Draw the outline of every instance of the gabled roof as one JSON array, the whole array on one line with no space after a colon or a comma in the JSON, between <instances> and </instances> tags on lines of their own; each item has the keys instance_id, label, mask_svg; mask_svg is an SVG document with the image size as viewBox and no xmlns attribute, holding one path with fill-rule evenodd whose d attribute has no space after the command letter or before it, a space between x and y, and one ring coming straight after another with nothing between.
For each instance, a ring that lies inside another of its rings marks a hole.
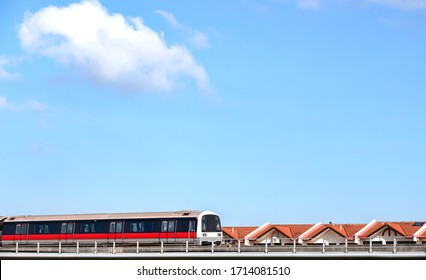
<instances>
[{"instance_id":1,"label":"gabled roof","mask_svg":"<svg viewBox=\"0 0 426 280\"><path fill-rule=\"evenodd\" d=\"M380 230L386 227L388 227L393 230L400 235L406 237L412 237L421 227L422 226L417 226L416 227L415 222L382 222L374 221L369 227L365 229L360 232L359 238L367 238L374 234Z\"/></svg>"},{"instance_id":2,"label":"gabled roof","mask_svg":"<svg viewBox=\"0 0 426 280\"><path fill-rule=\"evenodd\" d=\"M366 226L366 224L343 224L343 226L346 232L348 240L354 240L355 236L356 233L360 230Z\"/></svg>"},{"instance_id":3,"label":"gabled roof","mask_svg":"<svg viewBox=\"0 0 426 280\"><path fill-rule=\"evenodd\" d=\"M265 225L263 229L257 232L250 236L250 239L257 239L264 235L272 230L275 230L281 233L288 238L295 239L297 238L303 233L313 226L312 224L277 224L273 225L269 224Z\"/></svg>"},{"instance_id":4,"label":"gabled roof","mask_svg":"<svg viewBox=\"0 0 426 280\"><path fill-rule=\"evenodd\" d=\"M238 226L232 227L222 227L222 231L234 239L243 239L244 237L258 228L257 226Z\"/></svg>"},{"instance_id":5,"label":"gabled roof","mask_svg":"<svg viewBox=\"0 0 426 280\"><path fill-rule=\"evenodd\" d=\"M337 234L349 240L353 240L355 232L356 232L365 226L365 224L341 224L339 225L335 224L320 224L315 228L311 231L306 234L304 234L303 239L310 239L314 238L327 230L331 230L335 232Z\"/></svg>"},{"instance_id":6,"label":"gabled roof","mask_svg":"<svg viewBox=\"0 0 426 280\"><path fill-rule=\"evenodd\" d=\"M415 237L418 238L426 238L426 222L425 222L420 229L417 230L414 234Z\"/></svg>"}]
</instances>

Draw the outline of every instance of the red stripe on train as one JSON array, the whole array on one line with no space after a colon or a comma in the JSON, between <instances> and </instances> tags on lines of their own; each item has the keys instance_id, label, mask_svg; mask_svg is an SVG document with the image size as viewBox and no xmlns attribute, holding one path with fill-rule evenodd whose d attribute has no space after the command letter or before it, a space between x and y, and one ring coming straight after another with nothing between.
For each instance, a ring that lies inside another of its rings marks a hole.
<instances>
[{"instance_id":1,"label":"red stripe on train","mask_svg":"<svg viewBox=\"0 0 426 280\"><path fill-rule=\"evenodd\" d=\"M1 240L14 241L37 240L69 240L76 239L74 240L85 239L103 239L107 240L120 239L160 239L160 235L157 231L156 233L119 233L115 234L107 233L92 233L74 234L74 236L71 234L29 234L28 236L16 235L3 235ZM194 232L189 233L185 232L177 232L176 234L170 233L162 233L161 238L167 238L172 239L174 238L179 239L196 238L196 233Z\"/></svg>"}]
</instances>

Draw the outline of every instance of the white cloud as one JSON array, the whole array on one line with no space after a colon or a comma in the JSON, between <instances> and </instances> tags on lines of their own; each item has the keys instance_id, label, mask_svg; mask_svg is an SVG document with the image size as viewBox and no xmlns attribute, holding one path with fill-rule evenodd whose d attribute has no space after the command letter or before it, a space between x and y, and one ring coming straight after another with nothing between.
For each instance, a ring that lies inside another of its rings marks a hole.
<instances>
[{"instance_id":1,"label":"white cloud","mask_svg":"<svg viewBox=\"0 0 426 280\"><path fill-rule=\"evenodd\" d=\"M55 154L54 150L51 148L47 146L38 144L31 144L30 147L31 153L35 155L44 156L51 156Z\"/></svg>"},{"instance_id":2,"label":"white cloud","mask_svg":"<svg viewBox=\"0 0 426 280\"><path fill-rule=\"evenodd\" d=\"M178 22L174 15L172 13L162 10L156 10L155 12L160 15L171 25L176 28L184 28L184 26Z\"/></svg>"},{"instance_id":3,"label":"white cloud","mask_svg":"<svg viewBox=\"0 0 426 280\"><path fill-rule=\"evenodd\" d=\"M35 111L39 111L39 112L43 111L47 109L47 105L44 104L34 100L29 100L22 104L14 104L10 102L4 97L0 97L0 110L4 110L12 112L20 112Z\"/></svg>"},{"instance_id":4,"label":"white cloud","mask_svg":"<svg viewBox=\"0 0 426 280\"><path fill-rule=\"evenodd\" d=\"M167 45L160 34L144 24L141 18L126 18L120 14L111 14L97 0L87 0L64 7L51 6L41 9L33 14L27 14L20 27L19 34L22 46L27 50L50 57L63 64L73 67L81 74L87 76L94 82L105 85L110 85L127 90L148 92L152 91L161 92L168 92L184 85L184 78L189 78L195 81L199 89L203 91L209 91L210 87L207 74L203 67L197 63L191 54L183 45Z\"/></svg>"},{"instance_id":5,"label":"white cloud","mask_svg":"<svg viewBox=\"0 0 426 280\"><path fill-rule=\"evenodd\" d=\"M186 39L188 43L197 48L203 49L211 47L210 46L210 45L207 34L204 33L187 26L180 23L172 13L162 10L156 10L155 12L160 15L172 26L177 29L184 31L186 34L187 39Z\"/></svg>"},{"instance_id":6,"label":"white cloud","mask_svg":"<svg viewBox=\"0 0 426 280\"><path fill-rule=\"evenodd\" d=\"M426 8L426 0L365 0L372 3L380 4L396 8L407 9L421 9Z\"/></svg>"},{"instance_id":7,"label":"white cloud","mask_svg":"<svg viewBox=\"0 0 426 280\"><path fill-rule=\"evenodd\" d=\"M297 3L300 8L305 9L316 9L320 7L320 0L297 0Z\"/></svg>"},{"instance_id":8,"label":"white cloud","mask_svg":"<svg viewBox=\"0 0 426 280\"><path fill-rule=\"evenodd\" d=\"M5 66L9 65L10 61L7 59L3 57L0 57L0 79L12 80L19 79L21 76L18 74L9 72L4 69Z\"/></svg>"}]
</instances>

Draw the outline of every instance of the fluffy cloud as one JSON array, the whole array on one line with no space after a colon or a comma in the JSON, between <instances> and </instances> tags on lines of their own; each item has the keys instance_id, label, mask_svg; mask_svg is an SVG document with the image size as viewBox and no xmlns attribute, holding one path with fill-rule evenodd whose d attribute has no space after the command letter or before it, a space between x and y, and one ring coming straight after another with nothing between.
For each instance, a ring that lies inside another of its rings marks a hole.
<instances>
[{"instance_id":1,"label":"fluffy cloud","mask_svg":"<svg viewBox=\"0 0 426 280\"><path fill-rule=\"evenodd\" d=\"M4 79L9 80L19 79L20 77L20 75L16 73L12 73L5 70L5 69L3 68L9 64L9 60L3 57L0 57L0 79Z\"/></svg>"},{"instance_id":2,"label":"fluffy cloud","mask_svg":"<svg viewBox=\"0 0 426 280\"><path fill-rule=\"evenodd\" d=\"M419 9L426 8L426 0L367 0L368 2L380 4L393 7L395 8L408 9Z\"/></svg>"},{"instance_id":3,"label":"fluffy cloud","mask_svg":"<svg viewBox=\"0 0 426 280\"><path fill-rule=\"evenodd\" d=\"M201 48L201 49L210 47L210 42L209 44L208 36L204 33L197 30L191 28L180 23L172 13L162 10L156 10L156 13L160 15L172 26L177 29L181 30L186 34L187 40L188 43L197 48Z\"/></svg>"},{"instance_id":4,"label":"fluffy cloud","mask_svg":"<svg viewBox=\"0 0 426 280\"><path fill-rule=\"evenodd\" d=\"M303 9L316 9L320 7L320 0L297 0L298 6Z\"/></svg>"},{"instance_id":5,"label":"fluffy cloud","mask_svg":"<svg viewBox=\"0 0 426 280\"><path fill-rule=\"evenodd\" d=\"M111 85L125 90L148 92L169 92L185 85L184 81L188 78L194 80L201 91L208 91L210 87L207 74L203 67L197 63L191 54L183 45L167 45L160 34L144 24L141 18L126 18L120 14L111 14L96 0L87 0L64 7L50 6L42 9L33 14L27 14L20 27L19 34L22 46L27 50L50 57L65 65L78 69L79 73L90 78L94 82L105 85Z\"/></svg>"},{"instance_id":6,"label":"fluffy cloud","mask_svg":"<svg viewBox=\"0 0 426 280\"><path fill-rule=\"evenodd\" d=\"M44 104L34 100L29 100L22 104L14 104L10 102L4 97L0 97L0 110L4 110L14 112L38 111L44 111L47 107L48 106Z\"/></svg>"}]
</instances>

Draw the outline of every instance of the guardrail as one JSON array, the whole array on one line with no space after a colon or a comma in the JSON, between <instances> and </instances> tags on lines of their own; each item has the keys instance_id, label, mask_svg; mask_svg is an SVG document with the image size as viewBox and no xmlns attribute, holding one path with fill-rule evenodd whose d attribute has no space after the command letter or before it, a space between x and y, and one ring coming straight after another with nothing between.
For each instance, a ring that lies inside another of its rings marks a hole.
<instances>
[{"instance_id":1,"label":"guardrail","mask_svg":"<svg viewBox=\"0 0 426 280\"><path fill-rule=\"evenodd\" d=\"M47 253L64 254L91 254L95 255L99 253L108 254L116 254L131 253L137 255L147 253L153 254L178 253L182 253L186 254L193 253L209 253L213 254L218 253L241 254L250 253L262 253L267 254L272 253L301 254L309 253L318 254L333 254L337 253L341 254L360 253L366 254L383 253L395 254L408 253L424 253L426 257L426 244L402 244L380 245L371 243L367 245L348 244L340 245L326 245L326 243L314 245L303 245L295 243L291 245L272 245L267 243L259 245L245 246L239 242L233 245L229 244L201 246L188 243L180 244L166 244L162 242L158 245L151 245L138 242L130 243L104 243L96 241L93 242L78 242L70 244L60 242L55 244L41 243L29 243L21 244L17 242L12 245L3 245L0 249L0 253L12 253L17 254L24 253L43 254Z\"/></svg>"}]
</instances>

